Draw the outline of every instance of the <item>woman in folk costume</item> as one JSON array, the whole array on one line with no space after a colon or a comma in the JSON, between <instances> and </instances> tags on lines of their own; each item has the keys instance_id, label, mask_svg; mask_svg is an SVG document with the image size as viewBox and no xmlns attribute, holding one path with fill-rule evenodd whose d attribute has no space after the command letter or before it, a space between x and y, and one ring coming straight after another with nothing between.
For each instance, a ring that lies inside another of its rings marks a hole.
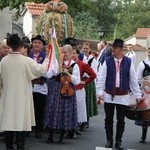
<instances>
[{"instance_id":1,"label":"woman in folk costume","mask_svg":"<svg viewBox=\"0 0 150 150\"><path fill-rule=\"evenodd\" d=\"M96 94L96 90L95 81L93 81L91 82L85 86L86 92L86 98L87 114L87 128L89 125L89 117L92 117L98 115L97 101ZM82 50L84 54L83 61L84 62L88 64L89 64L96 74L97 74L97 62L93 55L90 55L91 51L91 44L92 43L87 42L83 43L83 45ZM89 76L85 73L83 77L85 78L83 79L87 79ZM81 131L84 126L82 123L81 129Z\"/></svg>"},{"instance_id":2,"label":"woman in folk costume","mask_svg":"<svg viewBox=\"0 0 150 150\"><path fill-rule=\"evenodd\" d=\"M53 76L47 73L47 76L49 76L48 83L47 81L48 87L48 94L45 107L45 114L44 125L49 128L49 136L46 142L48 143L52 143L53 141L53 131L56 129L61 130L59 141L59 143L63 143L64 135L66 131L71 130L75 130L77 127L77 108L75 90L74 85L76 85L80 83L80 75L79 66L71 59L72 55L72 47L69 45L65 45L62 47L63 63L63 73ZM68 89L65 88L70 85L71 95Z\"/></svg>"},{"instance_id":3,"label":"woman in folk costume","mask_svg":"<svg viewBox=\"0 0 150 150\"><path fill-rule=\"evenodd\" d=\"M150 47L147 52L147 58L139 63L138 67L137 68L137 73L138 79L142 79L143 77L150 76ZM148 128L150 125L150 121L136 120L135 123L137 125L142 126L142 134L141 138L139 142L144 143L145 143L147 132Z\"/></svg>"},{"instance_id":4,"label":"woman in folk costume","mask_svg":"<svg viewBox=\"0 0 150 150\"><path fill-rule=\"evenodd\" d=\"M29 57L31 50L31 46L30 41L27 37L23 37L22 39L23 43L22 47L21 52L22 55L27 56Z\"/></svg>"},{"instance_id":5,"label":"woman in folk costume","mask_svg":"<svg viewBox=\"0 0 150 150\"><path fill-rule=\"evenodd\" d=\"M72 58L78 65L80 70L80 74L81 82L77 85L75 87L76 91L77 103L78 121L78 125L79 124L87 122L87 118L86 103L85 98L86 100L85 89L84 87L96 78L96 75L92 68L87 64L81 61L80 61L78 57L79 57L80 52L78 48L74 48L73 50L73 54ZM87 79L83 80L82 81L84 73L87 73L89 77Z\"/></svg>"},{"instance_id":6,"label":"woman in folk costume","mask_svg":"<svg viewBox=\"0 0 150 150\"><path fill-rule=\"evenodd\" d=\"M6 56L1 60L0 67L0 83L1 87L0 108L0 129L1 131L5 131L6 139L5 138L7 150L13 150L14 148L13 143L14 139L14 132L16 132L16 134L17 150L25 150L24 144L25 140L25 132L23 131L31 131L31 127L35 125L34 112L32 93L32 87L31 80L32 80L46 73L47 69L48 60L46 58L42 66L41 64L37 64L35 61L28 57L24 56L20 53L22 45L22 41L21 40L17 34L9 35L9 36L7 40L7 44L12 48L12 52Z\"/></svg>"}]
</instances>

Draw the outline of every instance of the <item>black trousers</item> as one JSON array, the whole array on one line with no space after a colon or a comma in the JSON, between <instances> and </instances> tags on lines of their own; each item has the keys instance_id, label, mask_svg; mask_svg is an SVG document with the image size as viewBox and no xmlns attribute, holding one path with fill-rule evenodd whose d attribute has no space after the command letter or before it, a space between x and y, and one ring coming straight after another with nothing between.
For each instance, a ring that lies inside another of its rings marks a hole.
<instances>
[{"instance_id":1,"label":"black trousers","mask_svg":"<svg viewBox=\"0 0 150 150\"><path fill-rule=\"evenodd\" d=\"M5 131L5 139L6 147L9 149L13 149L14 148L13 143L14 145L14 136L16 133L16 137L17 149L20 150L24 148L25 140L25 135L26 135L24 131Z\"/></svg>"},{"instance_id":2,"label":"black trousers","mask_svg":"<svg viewBox=\"0 0 150 150\"><path fill-rule=\"evenodd\" d=\"M36 124L35 131L38 132L43 130L43 126L44 112L46 97L46 95L39 93L33 93L34 106L35 114L35 118Z\"/></svg>"},{"instance_id":3,"label":"black trousers","mask_svg":"<svg viewBox=\"0 0 150 150\"><path fill-rule=\"evenodd\" d=\"M117 121L116 128L116 141L121 141L122 137L125 127L125 120L124 122L126 113L128 107L124 105L116 104L108 103L104 103L105 117L106 117L105 120L105 126L107 139L108 141L112 141L113 139L113 127L114 117L115 107L116 109L116 117Z\"/></svg>"}]
</instances>

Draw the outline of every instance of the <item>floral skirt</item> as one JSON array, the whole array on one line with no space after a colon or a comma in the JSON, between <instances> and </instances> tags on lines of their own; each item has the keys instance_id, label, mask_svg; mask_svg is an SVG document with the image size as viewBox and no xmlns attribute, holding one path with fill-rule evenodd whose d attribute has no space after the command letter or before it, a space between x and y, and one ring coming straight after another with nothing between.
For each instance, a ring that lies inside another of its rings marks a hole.
<instances>
[{"instance_id":1,"label":"floral skirt","mask_svg":"<svg viewBox=\"0 0 150 150\"><path fill-rule=\"evenodd\" d=\"M56 80L52 78L47 81L48 89L48 95L46 101L45 109L44 122L44 126L53 129L63 130L67 130L76 129L77 127L77 107L75 91L73 95L73 96L68 97L62 96L60 94L60 90L61 86L60 82L56 81Z\"/></svg>"}]
</instances>

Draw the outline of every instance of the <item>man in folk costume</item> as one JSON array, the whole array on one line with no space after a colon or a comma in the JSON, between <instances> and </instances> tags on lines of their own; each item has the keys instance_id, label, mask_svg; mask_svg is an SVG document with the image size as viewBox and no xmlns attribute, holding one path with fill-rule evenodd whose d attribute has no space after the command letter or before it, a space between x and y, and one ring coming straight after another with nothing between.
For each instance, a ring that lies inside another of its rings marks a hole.
<instances>
[{"instance_id":1,"label":"man in folk costume","mask_svg":"<svg viewBox=\"0 0 150 150\"><path fill-rule=\"evenodd\" d=\"M126 111L129 105L129 96L128 92L130 88L134 95L137 99L137 101L140 101L141 95L142 95L139 86L136 73L134 67L133 62L132 64L131 59L123 55L123 41L120 39L115 39L114 44L113 42L112 56L108 57L105 61L102 67L102 70L98 78L97 91L99 100L104 100L104 104L105 116L106 116L105 121L105 127L107 139L107 143L104 147L109 148L113 147L113 123L114 111L116 107L117 118L116 133L116 137L115 142L116 140L115 147L118 149L123 149L122 142L122 138L125 127L125 117Z\"/></svg>"},{"instance_id":2,"label":"man in folk costume","mask_svg":"<svg viewBox=\"0 0 150 150\"><path fill-rule=\"evenodd\" d=\"M35 112L36 127L35 128L35 137L38 138L42 138L43 122L44 113L44 109L46 97L48 91L47 88L46 79L43 75L42 77L36 79L32 81L33 85L33 96ZM46 54L43 50L44 49L44 45L46 45L46 43L42 37L43 36L37 35L38 36L34 37L31 39L32 43L32 48L31 52L29 56L36 61L36 62L41 64L44 61Z\"/></svg>"},{"instance_id":3,"label":"man in folk costume","mask_svg":"<svg viewBox=\"0 0 150 150\"><path fill-rule=\"evenodd\" d=\"M25 132L23 131L31 131L31 126L35 126L34 111L33 102L32 91L32 87L31 80L32 80L41 76L45 73L46 73L48 64L48 60L46 59L42 65L41 64L37 64L35 61L28 57L24 56L20 53L22 45L22 41L21 40L17 34L9 35L9 36L7 40L7 44L12 48L12 52L6 56L1 60L0 67L0 83L1 87L0 108L0 130L5 132L6 137L5 142L6 140L6 146L7 150L14 150L13 142L14 140L14 132L16 132L16 136L17 150L25 150L24 144L25 140Z\"/></svg>"}]
</instances>

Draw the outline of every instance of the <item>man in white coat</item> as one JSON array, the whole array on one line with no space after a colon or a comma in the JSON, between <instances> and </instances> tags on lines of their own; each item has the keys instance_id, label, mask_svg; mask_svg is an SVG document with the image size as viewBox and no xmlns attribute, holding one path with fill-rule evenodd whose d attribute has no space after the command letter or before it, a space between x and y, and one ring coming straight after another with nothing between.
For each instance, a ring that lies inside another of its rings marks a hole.
<instances>
[{"instance_id":1,"label":"man in white coat","mask_svg":"<svg viewBox=\"0 0 150 150\"><path fill-rule=\"evenodd\" d=\"M20 52L22 46L22 42L18 35L14 34L9 36L7 39L7 44L12 48L12 52L6 56L1 60L0 67L0 83L1 87L0 108L0 129L1 131L5 131L6 139L6 146L7 150L13 150L14 148L13 144L14 132L16 132L17 150L25 150L24 144L25 140L25 132L23 131L31 131L31 127L35 125L34 109L33 105L32 88L31 80L32 80L43 75L47 70L48 59L45 59L44 63L42 65L37 63L29 57L23 56Z\"/></svg>"}]
</instances>

